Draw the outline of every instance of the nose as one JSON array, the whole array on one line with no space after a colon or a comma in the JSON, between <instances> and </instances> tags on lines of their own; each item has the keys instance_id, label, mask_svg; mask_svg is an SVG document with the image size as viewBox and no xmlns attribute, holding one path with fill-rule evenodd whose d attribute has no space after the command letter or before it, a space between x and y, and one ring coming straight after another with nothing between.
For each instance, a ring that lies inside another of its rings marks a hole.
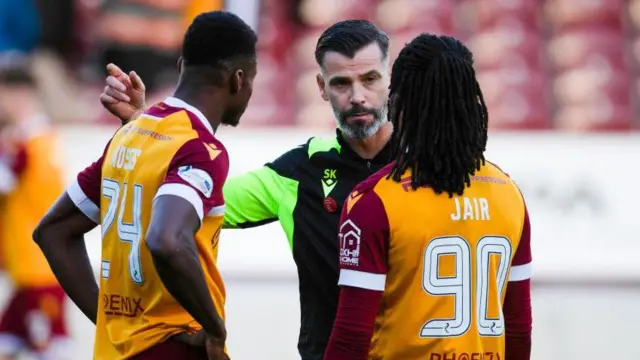
<instances>
[{"instance_id":1,"label":"nose","mask_svg":"<svg viewBox=\"0 0 640 360\"><path fill-rule=\"evenodd\" d=\"M362 86L357 83L353 85L351 98L350 101L352 105L364 105L366 100L365 101L364 90Z\"/></svg>"}]
</instances>

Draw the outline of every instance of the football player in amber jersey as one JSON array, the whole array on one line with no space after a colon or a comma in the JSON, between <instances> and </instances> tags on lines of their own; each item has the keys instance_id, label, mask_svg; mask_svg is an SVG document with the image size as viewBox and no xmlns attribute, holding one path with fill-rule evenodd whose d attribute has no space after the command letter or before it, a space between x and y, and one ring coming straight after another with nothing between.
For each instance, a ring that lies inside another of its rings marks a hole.
<instances>
[{"instance_id":1,"label":"football player in amber jersey","mask_svg":"<svg viewBox=\"0 0 640 360\"><path fill-rule=\"evenodd\" d=\"M13 286L14 291L0 319L0 360L12 359L27 352L42 359L66 359L70 348L65 321L65 295L37 245L31 239L32 231L64 188L63 179L64 170L58 158L57 138L39 101L35 82L28 68L16 64L0 69L0 151L0 256L4 257L4 268Z\"/></svg>"},{"instance_id":2,"label":"football player in amber jersey","mask_svg":"<svg viewBox=\"0 0 640 360\"><path fill-rule=\"evenodd\" d=\"M218 239L224 213L224 202L221 191L228 172L228 156L223 146L213 135L220 124L236 125L247 106L252 93L252 83L256 73L256 36L252 29L236 15L219 11L204 13L195 18L185 36L180 63L181 74L174 96L152 107L137 119L118 130L98 161L79 174L77 180L58 201L41 222L34 235L60 282L74 302L97 325L94 359L226 359L224 345L226 334L224 319L225 288L216 266ZM82 239L83 235L98 223L102 226L102 260L100 286L96 286ZM206 335L206 347L192 347L176 340L176 335L201 331Z\"/></svg>"},{"instance_id":3,"label":"football player in amber jersey","mask_svg":"<svg viewBox=\"0 0 640 360\"><path fill-rule=\"evenodd\" d=\"M531 260L529 219L523 198L518 188L507 175L484 158L487 136L487 110L474 72L472 54L460 41L450 37L423 34L417 37L402 50L393 66L390 89L391 109L390 118L394 125L394 162L355 188L343 209L339 238L341 271L339 281L342 288L337 316L324 360L355 360L374 359L397 360L529 360L531 344L530 267Z\"/></svg>"}]
</instances>

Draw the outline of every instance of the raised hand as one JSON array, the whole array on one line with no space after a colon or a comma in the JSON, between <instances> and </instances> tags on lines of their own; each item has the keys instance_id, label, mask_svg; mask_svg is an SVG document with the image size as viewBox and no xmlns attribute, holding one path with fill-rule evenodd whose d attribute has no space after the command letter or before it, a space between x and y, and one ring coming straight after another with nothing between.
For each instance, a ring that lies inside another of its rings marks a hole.
<instances>
[{"instance_id":1,"label":"raised hand","mask_svg":"<svg viewBox=\"0 0 640 360\"><path fill-rule=\"evenodd\" d=\"M146 88L140 76L134 71L127 74L114 64L107 64L107 71L109 75L106 79L106 84L100 96L100 100L103 106L110 112L117 117L125 124L131 120L136 118L146 108L145 101L145 94Z\"/></svg>"}]
</instances>

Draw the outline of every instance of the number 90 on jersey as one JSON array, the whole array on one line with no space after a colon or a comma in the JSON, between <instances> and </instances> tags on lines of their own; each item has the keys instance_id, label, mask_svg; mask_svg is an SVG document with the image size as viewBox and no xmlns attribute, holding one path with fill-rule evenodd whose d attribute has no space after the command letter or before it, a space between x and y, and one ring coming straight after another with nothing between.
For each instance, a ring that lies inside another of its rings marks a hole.
<instances>
[{"instance_id":1,"label":"number 90 on jersey","mask_svg":"<svg viewBox=\"0 0 640 360\"><path fill-rule=\"evenodd\" d=\"M423 280L423 290L432 296L444 296L453 297L454 307L453 317L446 319L430 319L425 323L420 332L420 337L427 338L457 337L465 334L470 330L472 322L472 316L475 316L478 335L483 336L501 336L505 329L501 298L507 279L512 250L511 243L507 238L498 236L485 236L478 240L474 255L468 241L460 236L437 237L430 241L424 253ZM455 271L453 275L441 276L442 260L445 256L453 260ZM497 317L489 317L490 301L498 301L496 305L499 310ZM490 263L499 257L497 269ZM475 256L475 265L472 269L472 256ZM497 294L490 294L490 291L497 289ZM491 281L495 281L495 286L490 286Z\"/></svg>"}]
</instances>

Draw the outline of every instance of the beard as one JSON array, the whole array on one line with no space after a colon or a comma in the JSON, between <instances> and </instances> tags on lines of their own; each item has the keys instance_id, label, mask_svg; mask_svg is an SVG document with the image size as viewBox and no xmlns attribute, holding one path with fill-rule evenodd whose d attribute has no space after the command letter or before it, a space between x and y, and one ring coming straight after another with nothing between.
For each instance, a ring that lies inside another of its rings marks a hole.
<instances>
[{"instance_id":1,"label":"beard","mask_svg":"<svg viewBox=\"0 0 640 360\"><path fill-rule=\"evenodd\" d=\"M357 140L363 140L372 136L375 135L387 119L388 108L386 105L379 109L368 108L361 106L355 106L348 110L342 112L334 107L334 113L337 123L339 129L343 135L349 138ZM364 114L373 115L373 121L369 122L364 120L356 120L349 122L348 118L352 116L361 115Z\"/></svg>"}]
</instances>

